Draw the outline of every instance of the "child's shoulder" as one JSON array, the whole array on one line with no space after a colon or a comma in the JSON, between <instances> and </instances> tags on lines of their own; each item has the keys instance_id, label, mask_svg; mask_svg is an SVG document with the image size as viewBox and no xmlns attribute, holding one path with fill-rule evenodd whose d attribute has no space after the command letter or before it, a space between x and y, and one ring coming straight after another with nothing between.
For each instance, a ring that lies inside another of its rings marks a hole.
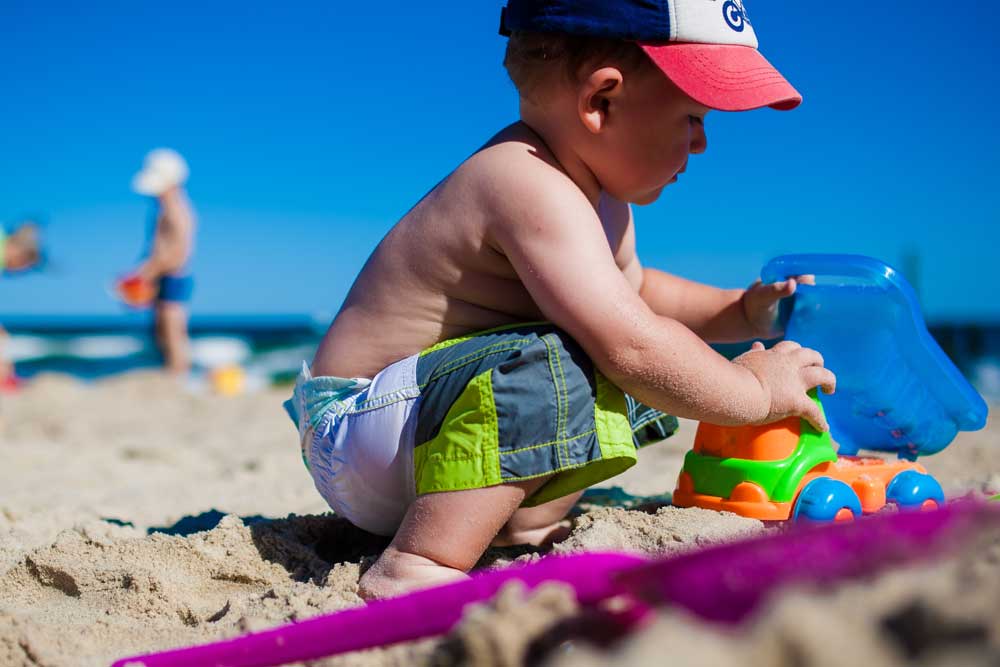
<instances>
[{"instance_id":1,"label":"child's shoulder","mask_svg":"<svg viewBox=\"0 0 1000 667\"><path fill-rule=\"evenodd\" d=\"M564 213L576 207L593 212L586 196L562 168L555 156L542 139L523 123L515 123L497 134L455 170L448 180L461 191L472 193L480 205L491 211L494 217L505 218L505 213L521 220L526 209L533 212L532 218L537 222L546 210Z\"/></svg>"}]
</instances>

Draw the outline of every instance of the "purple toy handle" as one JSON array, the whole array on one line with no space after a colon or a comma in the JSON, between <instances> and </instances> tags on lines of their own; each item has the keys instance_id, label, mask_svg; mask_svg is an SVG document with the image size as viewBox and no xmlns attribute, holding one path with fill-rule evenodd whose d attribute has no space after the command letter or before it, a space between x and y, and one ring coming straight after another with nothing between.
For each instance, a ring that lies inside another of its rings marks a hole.
<instances>
[{"instance_id":1,"label":"purple toy handle","mask_svg":"<svg viewBox=\"0 0 1000 667\"><path fill-rule=\"evenodd\" d=\"M222 642L121 659L114 663L112 667L189 667L193 665L220 667L265 667L306 660L418 639L445 633L459 621L466 605L492 598L506 582L520 580L530 589L547 582L565 582L573 587L581 604L593 604L622 592L611 574L647 562L643 558L622 554L586 554L546 558L526 566L486 572L467 580L390 599Z\"/></svg>"},{"instance_id":2,"label":"purple toy handle","mask_svg":"<svg viewBox=\"0 0 1000 667\"><path fill-rule=\"evenodd\" d=\"M177 667L194 665L220 667L267 667L444 634L460 620L465 605L490 599L507 581L520 580L530 589L546 582L563 582L573 587L581 605L593 605L622 593L641 601L682 606L704 619L725 623L739 623L769 595L790 583L830 583L938 555L948 548L957 548L970 538L986 530L1000 530L1000 506L962 500L930 512L885 513L846 524L824 525L791 530L652 562L634 555L593 553L548 557L526 566L484 573L465 581L378 602L267 631L217 643L122 659L112 667Z\"/></svg>"},{"instance_id":3,"label":"purple toy handle","mask_svg":"<svg viewBox=\"0 0 1000 667\"><path fill-rule=\"evenodd\" d=\"M872 574L888 567L931 558L990 528L1000 530L1000 507L971 501L958 501L933 511L905 511L881 514L848 523L797 527L786 532L725 545L635 567L615 576L621 586L646 602L679 605L705 619L725 623L738 623L751 614L769 594L793 583L823 584Z\"/></svg>"}]
</instances>

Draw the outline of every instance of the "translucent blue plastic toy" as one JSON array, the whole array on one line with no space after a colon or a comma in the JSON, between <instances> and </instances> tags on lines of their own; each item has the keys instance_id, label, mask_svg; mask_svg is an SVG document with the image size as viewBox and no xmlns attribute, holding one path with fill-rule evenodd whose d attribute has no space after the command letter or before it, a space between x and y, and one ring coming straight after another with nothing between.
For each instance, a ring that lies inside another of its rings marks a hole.
<instances>
[{"instance_id":1,"label":"translucent blue plastic toy","mask_svg":"<svg viewBox=\"0 0 1000 667\"><path fill-rule=\"evenodd\" d=\"M787 317L785 338L819 351L838 380L836 394L822 398L833 437L840 445L839 454L852 455L861 449L895 452L902 458L911 460L940 451L952 441L959 430L978 430L986 424L987 405L929 334L912 287L892 268L875 259L856 255L805 254L781 256L769 262L760 273L765 283L805 274L815 274L817 285L799 285Z\"/></svg>"}]
</instances>

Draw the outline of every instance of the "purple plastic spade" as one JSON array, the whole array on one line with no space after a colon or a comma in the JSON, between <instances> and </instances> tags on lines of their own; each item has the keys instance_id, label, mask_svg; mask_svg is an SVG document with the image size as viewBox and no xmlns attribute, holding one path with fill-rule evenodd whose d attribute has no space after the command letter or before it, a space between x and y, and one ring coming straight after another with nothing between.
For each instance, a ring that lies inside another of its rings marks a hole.
<instances>
[{"instance_id":1,"label":"purple plastic spade","mask_svg":"<svg viewBox=\"0 0 1000 667\"><path fill-rule=\"evenodd\" d=\"M413 640L445 633L460 619L465 605L490 599L507 581L521 580L529 589L550 581L571 584L581 605L592 605L624 593L639 601L680 606L707 620L734 624L747 617L769 594L791 583L825 584L874 573L884 569L937 555L988 529L1000 529L1000 506L961 501L931 512L882 514L854 522L802 528L654 561L623 554L587 554L549 557L526 566L482 573L468 580L395 598L226 641L118 660L112 667L179 667L183 666L266 667Z\"/></svg>"},{"instance_id":2,"label":"purple plastic spade","mask_svg":"<svg viewBox=\"0 0 1000 667\"><path fill-rule=\"evenodd\" d=\"M971 501L957 501L934 511L886 513L851 522L800 527L782 533L724 545L638 566L615 575L619 585L647 602L678 605L707 620L725 623L738 623L748 616L771 592L792 584L821 585L874 574L886 568L936 556L950 548L960 548L963 543L985 530L1000 529L1000 507Z\"/></svg>"},{"instance_id":3,"label":"purple plastic spade","mask_svg":"<svg viewBox=\"0 0 1000 667\"><path fill-rule=\"evenodd\" d=\"M545 558L529 565L481 573L468 580L385 600L230 640L204 645L123 659L114 663L114 667L185 667L196 666L263 667L317 658L444 634L459 621L466 605L491 599L506 582L520 580L530 589L547 582L564 582L572 585L581 604L592 604L621 593L612 575L647 561L634 555L588 553L576 555Z\"/></svg>"}]
</instances>

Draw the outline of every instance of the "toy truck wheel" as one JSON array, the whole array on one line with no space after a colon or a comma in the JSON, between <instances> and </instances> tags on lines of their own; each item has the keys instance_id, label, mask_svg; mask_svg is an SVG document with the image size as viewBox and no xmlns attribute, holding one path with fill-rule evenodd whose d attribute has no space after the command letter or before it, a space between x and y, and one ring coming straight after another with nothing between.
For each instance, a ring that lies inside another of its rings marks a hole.
<instances>
[{"instance_id":1,"label":"toy truck wheel","mask_svg":"<svg viewBox=\"0 0 1000 667\"><path fill-rule=\"evenodd\" d=\"M923 508L931 509L944 505L944 494L941 486L932 476L912 470L907 470L896 475L886 489L886 498L888 502L896 503L901 510L919 510Z\"/></svg>"},{"instance_id":2,"label":"toy truck wheel","mask_svg":"<svg viewBox=\"0 0 1000 667\"><path fill-rule=\"evenodd\" d=\"M808 483L801 491L796 501L793 513L793 519L797 520L819 522L829 522L847 520L860 516L862 512L860 499L850 486L841 481L829 478L818 478Z\"/></svg>"}]
</instances>

